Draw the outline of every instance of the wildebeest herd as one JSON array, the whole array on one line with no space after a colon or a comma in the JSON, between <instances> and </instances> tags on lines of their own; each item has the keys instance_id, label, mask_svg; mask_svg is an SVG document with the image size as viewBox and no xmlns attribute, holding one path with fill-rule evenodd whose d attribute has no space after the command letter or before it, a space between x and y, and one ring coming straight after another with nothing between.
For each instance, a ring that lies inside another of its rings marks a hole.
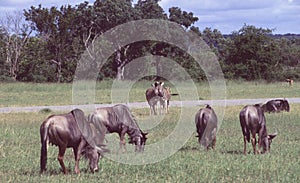
<instances>
[{"instance_id":1,"label":"wildebeest herd","mask_svg":"<svg viewBox=\"0 0 300 183\"><path fill-rule=\"evenodd\" d=\"M130 144L135 144L135 152L143 152L147 140L146 133L141 130L132 114L127 106L122 104L118 104L111 107L98 108L86 117L83 111L79 109L75 109L66 114L52 115L47 118L40 126L41 149L40 164L40 169L42 173L46 170L47 156L47 150L49 144L55 145L59 147L58 160L63 171L66 175L67 171L63 159L65 152L67 148L72 148L75 159L75 173L80 174L79 161L82 155L88 160L91 172L98 171L98 166L99 158L109 151L105 144L105 135L108 133L118 133L120 138L120 151L124 148L123 154L126 151L125 134L128 134ZM246 105L240 112L239 117L244 139L244 154L246 154L246 144L251 141L254 154L269 152L272 139L278 134L268 134L266 124L265 112L271 113L272 112L289 111L290 107L288 101L284 99L271 100L264 104ZM207 150L211 148L215 149L218 126L218 119L214 110L209 104L205 107L200 109L195 115L195 122L198 141ZM146 98L150 107L150 115L157 115L157 109L161 113L168 113L169 109L169 102L172 94L169 87L164 87L164 82L155 82L152 87L146 90ZM257 141L256 134L258 134L258 148L256 148ZM160 103L160 109L157 108Z\"/></svg>"}]
</instances>

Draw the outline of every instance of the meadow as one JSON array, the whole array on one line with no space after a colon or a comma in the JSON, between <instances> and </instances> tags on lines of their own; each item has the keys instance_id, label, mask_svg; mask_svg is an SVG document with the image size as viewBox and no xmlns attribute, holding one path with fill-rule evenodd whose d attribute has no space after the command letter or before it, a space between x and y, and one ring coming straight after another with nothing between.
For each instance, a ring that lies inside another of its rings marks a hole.
<instances>
[{"instance_id":1,"label":"meadow","mask_svg":"<svg viewBox=\"0 0 300 183\"><path fill-rule=\"evenodd\" d=\"M69 105L73 105L72 96L73 83L63 83L59 84L55 83L1 83L0 88L0 107L31 106ZM241 99L245 98L249 99L262 98L290 98L299 96L300 85L295 82L293 87L289 87L287 83L281 82L269 83L262 81L245 82L241 81L227 81L226 86L226 95L227 99ZM114 93L112 93L113 80L108 80L106 81L98 82L95 87L95 92L93 89L91 94L95 96L95 104L112 103L112 98L117 98L116 95L112 96L114 94L120 94L125 92L120 88L113 88ZM153 82L149 81L138 81L132 85L127 97L117 100L121 102L145 102L145 90L150 87ZM210 87L207 82L194 83L197 91L199 100L207 100L211 99ZM164 85L171 87L172 93L177 93L179 89L185 96L189 96L193 95L192 90L184 82L180 83L175 86L168 82ZM172 100L184 100L182 96L172 96ZM83 93L88 98L90 93L87 94ZM126 86L126 81L122 85Z\"/></svg>"},{"instance_id":2,"label":"meadow","mask_svg":"<svg viewBox=\"0 0 300 183\"><path fill-rule=\"evenodd\" d=\"M62 173L57 158L58 149L53 146L49 146L47 170L44 174L39 174L39 162L40 148L39 127L41 123L50 113L18 113L0 114L0 182L119 182L300 182L300 158L299 160L300 148L299 143L300 121L300 105L291 105L291 112L287 112L272 114L266 114L267 122L267 126L269 133L278 132L278 136L273 141L270 154L254 155L250 144L248 144L247 155L242 155L243 147L243 141L242 134L238 118L238 114L243 106L238 106L226 107L225 112L224 121L221 123L217 137L216 150L204 151L198 144L195 132L188 140L176 153L169 157L156 163L141 165L131 165L119 163L104 157L99 162L100 171L93 174L89 173L88 164L83 158L80 163L81 175L79 176L74 173L74 162L72 152L69 148L65 156L65 162L70 172L67 176ZM152 144L168 136L173 130L177 124L178 117L181 115L181 108L171 108L170 114L164 116L158 125L157 123L152 129L148 129L149 132L147 144ZM145 129L149 122L148 116L148 109L132 109L133 112L142 129ZM186 121L186 125L193 125L194 121ZM180 137L173 139L174 143L180 140ZM144 151L147 152L147 145ZM195 110L195 107L189 110Z\"/></svg>"},{"instance_id":3,"label":"meadow","mask_svg":"<svg viewBox=\"0 0 300 183\"><path fill-rule=\"evenodd\" d=\"M243 139L238 117L239 112L243 106L229 106L225 108L225 115L218 132L216 150L205 151L199 146L195 131L176 153L160 161L151 164L137 165L122 164L105 157L99 161L99 171L94 174L89 172L88 164L83 158L80 162L81 176L74 174L74 163L72 150L67 150L65 161L70 173L65 176L61 171L57 158L58 148L53 146L49 146L47 170L43 175L39 173L40 144L39 129L41 122L54 112L16 113L0 114L0 182L138 182L300 182L300 175L300 139L299 135L300 129L300 104L291 104L291 111L273 114L266 114L268 133L278 132L278 136L273 141L271 148L271 153L262 155L253 155L251 144L247 146L248 155L243 155ZM45 84L23 83L1 83L0 92L0 107L51 105L67 105L72 104L72 84L55 84L49 83ZM177 126L179 117L183 117L184 124L191 129L195 128L193 119L194 113L199 107L192 107L183 110L192 112L184 115L182 108L171 108L170 113L164 116L160 116L158 121L148 116L148 109L131 109L141 128L149 132L147 144L151 145L168 137ZM285 83L248 82L227 81L227 98L231 99L254 98L281 98L298 97L300 87L297 82L292 88ZM96 84L96 103L111 103L111 87L112 81L105 81ZM145 102L144 89L150 87L151 82L136 82L129 93L129 102ZM209 87L208 83L196 83L200 99L210 99ZM186 87L185 85L173 87L171 83L166 83L176 93L176 87ZM172 139L171 143L180 142L180 136ZM171 100L180 100L180 96L174 96ZM190 89L184 88L187 93ZM146 145L145 152L149 151Z\"/></svg>"}]
</instances>

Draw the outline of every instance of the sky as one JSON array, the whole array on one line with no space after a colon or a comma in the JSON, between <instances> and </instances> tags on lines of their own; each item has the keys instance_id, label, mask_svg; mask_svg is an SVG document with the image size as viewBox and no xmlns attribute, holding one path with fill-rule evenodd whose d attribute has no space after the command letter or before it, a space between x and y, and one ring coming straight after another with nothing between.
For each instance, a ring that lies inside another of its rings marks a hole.
<instances>
[{"instance_id":1,"label":"sky","mask_svg":"<svg viewBox=\"0 0 300 183\"><path fill-rule=\"evenodd\" d=\"M245 24L254 26L260 28L265 28L274 29L273 34L282 34L291 33L300 34L300 0L225 0L161 0L159 3L167 13L170 7L180 7L182 11L193 12L199 19L195 25L202 30L207 27L214 29L218 29L222 34L229 34L242 28ZM6 12L22 11L24 9L29 9L32 5L37 7L40 3L44 7L50 7L55 6L59 7L62 5L70 4L73 6L85 1L83 0L7 0L0 0L0 17L4 17ZM87 0L92 4L95 0Z\"/></svg>"}]
</instances>

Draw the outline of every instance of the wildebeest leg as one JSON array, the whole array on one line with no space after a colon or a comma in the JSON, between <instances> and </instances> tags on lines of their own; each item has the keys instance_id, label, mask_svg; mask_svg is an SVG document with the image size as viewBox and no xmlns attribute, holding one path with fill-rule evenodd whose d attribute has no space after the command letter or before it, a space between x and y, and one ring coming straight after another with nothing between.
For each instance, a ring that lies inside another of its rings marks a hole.
<instances>
[{"instance_id":1,"label":"wildebeest leg","mask_svg":"<svg viewBox=\"0 0 300 183\"><path fill-rule=\"evenodd\" d=\"M160 111L158 107L158 103L154 104L154 108L153 106L154 110L154 115L159 115L160 113Z\"/></svg>"},{"instance_id":2,"label":"wildebeest leg","mask_svg":"<svg viewBox=\"0 0 300 183\"><path fill-rule=\"evenodd\" d=\"M166 112L169 113L169 100L167 100L167 108Z\"/></svg>"},{"instance_id":3,"label":"wildebeest leg","mask_svg":"<svg viewBox=\"0 0 300 183\"><path fill-rule=\"evenodd\" d=\"M256 141L255 132L254 135L252 133L252 139L251 140L253 148L254 154L256 154Z\"/></svg>"},{"instance_id":4,"label":"wildebeest leg","mask_svg":"<svg viewBox=\"0 0 300 183\"><path fill-rule=\"evenodd\" d=\"M75 159L75 172L76 174L80 174L79 165L80 153L78 153L78 148L75 148L74 146L73 151Z\"/></svg>"},{"instance_id":5,"label":"wildebeest leg","mask_svg":"<svg viewBox=\"0 0 300 183\"><path fill-rule=\"evenodd\" d=\"M127 152L126 147L125 135L127 131L127 127L126 126L122 126L122 130L119 135L120 137L120 147L119 151L122 151L122 146L124 146L124 152Z\"/></svg>"},{"instance_id":6,"label":"wildebeest leg","mask_svg":"<svg viewBox=\"0 0 300 183\"><path fill-rule=\"evenodd\" d=\"M244 154L246 154L246 150L247 142L247 138L248 137L244 136Z\"/></svg>"},{"instance_id":7,"label":"wildebeest leg","mask_svg":"<svg viewBox=\"0 0 300 183\"><path fill-rule=\"evenodd\" d=\"M216 140L216 138L214 138L212 142L212 149L215 150Z\"/></svg>"},{"instance_id":8,"label":"wildebeest leg","mask_svg":"<svg viewBox=\"0 0 300 183\"><path fill-rule=\"evenodd\" d=\"M59 146L59 149L58 160L65 175L66 173L67 175L67 169L66 171L65 165L63 161L64 155L66 150L66 146Z\"/></svg>"},{"instance_id":9,"label":"wildebeest leg","mask_svg":"<svg viewBox=\"0 0 300 183\"><path fill-rule=\"evenodd\" d=\"M124 146L124 152L127 152L126 147L126 145L125 138L120 138L120 146L119 151L122 151L122 146Z\"/></svg>"},{"instance_id":10,"label":"wildebeest leg","mask_svg":"<svg viewBox=\"0 0 300 183\"><path fill-rule=\"evenodd\" d=\"M156 107L153 103L150 107L150 115L153 115L151 114L156 115L157 115L155 108Z\"/></svg>"},{"instance_id":11,"label":"wildebeest leg","mask_svg":"<svg viewBox=\"0 0 300 183\"><path fill-rule=\"evenodd\" d=\"M209 144L210 146L209 141L209 139L205 133L205 143L204 147L205 145L207 152L209 149Z\"/></svg>"},{"instance_id":12,"label":"wildebeest leg","mask_svg":"<svg viewBox=\"0 0 300 183\"><path fill-rule=\"evenodd\" d=\"M215 150L216 140L216 128L214 128L212 134L212 149Z\"/></svg>"},{"instance_id":13,"label":"wildebeest leg","mask_svg":"<svg viewBox=\"0 0 300 183\"><path fill-rule=\"evenodd\" d=\"M258 143L258 148L257 153L260 154L261 154L261 149L260 151L261 147L261 138L259 136Z\"/></svg>"},{"instance_id":14,"label":"wildebeest leg","mask_svg":"<svg viewBox=\"0 0 300 183\"><path fill-rule=\"evenodd\" d=\"M163 104L163 113L166 114L167 114L167 100L164 100L162 106Z\"/></svg>"},{"instance_id":15,"label":"wildebeest leg","mask_svg":"<svg viewBox=\"0 0 300 183\"><path fill-rule=\"evenodd\" d=\"M157 115L157 105L154 104L153 107L153 111L154 115Z\"/></svg>"},{"instance_id":16,"label":"wildebeest leg","mask_svg":"<svg viewBox=\"0 0 300 183\"><path fill-rule=\"evenodd\" d=\"M77 146L79 147L74 147L73 149L75 160L75 172L76 174L80 174L79 166L79 162L81 154L82 149L85 145L85 142L83 141L81 141L79 145Z\"/></svg>"}]
</instances>

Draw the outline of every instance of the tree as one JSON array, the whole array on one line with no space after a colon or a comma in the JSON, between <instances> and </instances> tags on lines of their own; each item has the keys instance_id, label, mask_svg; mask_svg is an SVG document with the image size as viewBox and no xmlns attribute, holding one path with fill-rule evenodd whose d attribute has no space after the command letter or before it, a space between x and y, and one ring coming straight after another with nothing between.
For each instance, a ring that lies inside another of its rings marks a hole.
<instances>
[{"instance_id":1,"label":"tree","mask_svg":"<svg viewBox=\"0 0 300 183\"><path fill-rule=\"evenodd\" d=\"M218 57L221 61L226 54L226 47L228 40L225 38L224 37L220 31L216 29L212 30L211 28L205 28L202 33L201 36L206 43Z\"/></svg>"},{"instance_id":2,"label":"tree","mask_svg":"<svg viewBox=\"0 0 300 183\"><path fill-rule=\"evenodd\" d=\"M37 35L47 43L46 46L48 51L47 53L46 61L50 65L56 65L56 78L57 82L66 81L72 81L77 59L79 53L75 52L78 50L73 48L74 35L73 22L75 14L74 8L70 6L62 6L59 10L55 7L51 7L50 9L42 8L40 4L37 8L32 6L30 10L24 12L26 20L31 22L33 30L37 31Z\"/></svg>"},{"instance_id":3,"label":"tree","mask_svg":"<svg viewBox=\"0 0 300 183\"><path fill-rule=\"evenodd\" d=\"M5 44L6 46L5 38L9 36L6 35L6 33L0 26L0 76L1 76L0 80L5 80L8 76L9 78L9 69L7 67L6 58L5 54L6 56L6 51L5 46L6 48Z\"/></svg>"},{"instance_id":4,"label":"tree","mask_svg":"<svg viewBox=\"0 0 300 183\"><path fill-rule=\"evenodd\" d=\"M27 45L24 49L24 56L22 57L22 61L20 64L20 70L18 76L18 81L31 82L51 82L56 81L56 69L57 68L52 65L50 65L46 62L43 61L47 59L46 57L47 55L46 45L47 43L43 40L37 37L31 37L28 41Z\"/></svg>"},{"instance_id":5,"label":"tree","mask_svg":"<svg viewBox=\"0 0 300 183\"><path fill-rule=\"evenodd\" d=\"M17 80L17 78L19 70L19 66L21 59L22 54L30 35L32 31L29 27L29 25L24 22L23 17L21 12L15 12L12 14L6 14L5 18L0 19L3 32L4 30L4 34L2 34L4 43L5 43L5 47L6 63L8 64L9 68L9 73L13 80Z\"/></svg>"},{"instance_id":6,"label":"tree","mask_svg":"<svg viewBox=\"0 0 300 183\"><path fill-rule=\"evenodd\" d=\"M135 9L138 13L141 19L164 19L166 20L168 18L162 7L158 4L159 0L146 0L148 1L142 0L138 0L137 4L134 7Z\"/></svg>"},{"instance_id":7,"label":"tree","mask_svg":"<svg viewBox=\"0 0 300 183\"><path fill-rule=\"evenodd\" d=\"M95 18L96 32L100 33L100 34L118 25L126 23L130 21L140 19L137 13L133 7L131 1L125 0L110 0L104 1L96 0L93 7L94 7ZM124 48L122 48L118 40L123 38L118 38L117 36L113 43L112 43L116 49L116 54L114 54L113 63L114 68L115 66L116 74L116 79L121 81L124 77L124 67L129 61L127 57L127 51L130 46L129 44Z\"/></svg>"},{"instance_id":8,"label":"tree","mask_svg":"<svg viewBox=\"0 0 300 183\"><path fill-rule=\"evenodd\" d=\"M169 20L177 23L181 25L186 29L187 29L193 24L200 19L198 17L194 17L193 13L191 12L182 11L179 7L173 7L169 9Z\"/></svg>"},{"instance_id":9,"label":"tree","mask_svg":"<svg viewBox=\"0 0 300 183\"><path fill-rule=\"evenodd\" d=\"M253 26L245 25L238 31L233 33L232 37L232 41L228 48L229 52L227 56L224 61L226 66L225 70L225 74L229 73L231 75L236 78L240 77L248 80L265 79L272 79L276 70L280 69L277 58L278 58L278 52L279 52L270 35L273 31L269 29L257 28Z\"/></svg>"}]
</instances>

